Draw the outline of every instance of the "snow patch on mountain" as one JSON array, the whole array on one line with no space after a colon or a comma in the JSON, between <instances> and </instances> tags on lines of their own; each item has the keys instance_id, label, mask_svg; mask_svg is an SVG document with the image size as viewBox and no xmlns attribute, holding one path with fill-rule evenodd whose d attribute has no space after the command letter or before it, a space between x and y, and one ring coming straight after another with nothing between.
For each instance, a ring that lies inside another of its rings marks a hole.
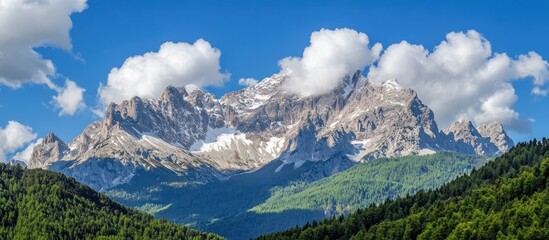
<instances>
[{"instance_id":1,"label":"snow patch on mountain","mask_svg":"<svg viewBox=\"0 0 549 240\"><path fill-rule=\"evenodd\" d=\"M293 95L280 89L286 76L276 74L248 87L229 93L218 99L211 94L198 90L191 91L183 88L167 87L158 99L144 99L136 97L118 104L110 104L103 120L91 124L67 146L63 142L52 136L33 150L32 166L51 169L65 173L97 189L107 189L120 184L131 182L142 171L170 175L167 179L179 178L182 182L197 182L204 183L223 179L231 175L258 169L274 161L281 161L277 173L287 165L297 169L306 166L315 170L308 175L310 179L329 175L347 168L358 162L378 158L417 154L428 154L438 151L454 151L471 154L499 154L508 150L513 144L499 123L478 126L478 130L470 123L457 123L443 131L439 130L434 119L434 114L418 97L415 91L403 87L394 79L390 79L379 85L374 84L357 71L354 75L346 77L336 89L324 95L305 97Z\"/></svg>"},{"instance_id":2,"label":"snow patch on mountain","mask_svg":"<svg viewBox=\"0 0 549 240\"><path fill-rule=\"evenodd\" d=\"M382 83L382 87L386 88L384 89L387 90L400 90L404 89L404 87L398 83L399 82L395 79L389 79Z\"/></svg>"},{"instance_id":3,"label":"snow patch on mountain","mask_svg":"<svg viewBox=\"0 0 549 240\"><path fill-rule=\"evenodd\" d=\"M367 145L370 140L368 139L364 139L362 140L355 140L351 141L351 143L355 148L357 152L354 154L348 154L347 156L352 160L356 162L358 162L362 161L363 157L369 152L367 149Z\"/></svg>"},{"instance_id":4,"label":"snow patch on mountain","mask_svg":"<svg viewBox=\"0 0 549 240\"><path fill-rule=\"evenodd\" d=\"M274 157L278 156L278 154L282 151L286 139L285 138L277 137L271 137L266 143L264 148L266 152L270 154Z\"/></svg>"},{"instance_id":5,"label":"snow patch on mountain","mask_svg":"<svg viewBox=\"0 0 549 240\"><path fill-rule=\"evenodd\" d=\"M229 127L211 128L209 126L206 132L205 138L197 141L190 146L189 150L194 153L207 151L214 150L219 150L222 148L228 148L231 141L236 140L240 140L247 141L246 137L238 131L233 127Z\"/></svg>"},{"instance_id":6,"label":"snow patch on mountain","mask_svg":"<svg viewBox=\"0 0 549 240\"><path fill-rule=\"evenodd\" d=\"M423 149L421 149L418 153L418 155L428 155L436 153L436 151L431 149L425 148Z\"/></svg>"}]
</instances>

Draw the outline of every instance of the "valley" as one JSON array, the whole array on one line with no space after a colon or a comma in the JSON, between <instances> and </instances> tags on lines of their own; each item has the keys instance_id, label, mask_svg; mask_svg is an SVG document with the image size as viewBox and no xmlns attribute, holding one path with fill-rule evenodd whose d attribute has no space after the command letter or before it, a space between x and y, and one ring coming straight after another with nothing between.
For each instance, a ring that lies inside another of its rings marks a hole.
<instances>
[{"instance_id":1,"label":"valley","mask_svg":"<svg viewBox=\"0 0 549 240\"><path fill-rule=\"evenodd\" d=\"M288 95L281 86L288 79L283 75L274 75L254 85L225 95L218 99L202 90L188 91L184 88L167 87L159 98L153 99L135 97L118 104L110 104L102 121L92 123L68 145L52 133L34 147L29 167L53 170L74 178L126 205L178 223L233 239L245 239L303 224L312 219L318 220L342 214L347 215L360 208L417 192L438 187L505 152L514 145L500 123L494 122L476 127L468 120L457 121L444 130L439 130L432 111L424 105L413 90L402 87L396 80L390 79L379 85L372 83L358 71L354 75L345 77L340 86L328 94L305 98Z\"/></svg>"},{"instance_id":2,"label":"valley","mask_svg":"<svg viewBox=\"0 0 549 240\"><path fill-rule=\"evenodd\" d=\"M484 239L549 240L549 129L548 120L549 66L548 1L394 1L184 1L0 0L0 240L142 240L301 240Z\"/></svg>"},{"instance_id":3,"label":"valley","mask_svg":"<svg viewBox=\"0 0 549 240\"><path fill-rule=\"evenodd\" d=\"M309 222L314 219L319 220L342 214L346 215L371 204L380 204L386 200L413 194L420 190L434 189L463 174L467 174L474 168L480 167L489 161L489 158L472 155L462 155L454 153L443 152L435 154L422 156L401 157L386 159L378 159L356 165L332 176L313 182L304 182L302 174L315 165L307 163L296 171L290 167L273 174L274 163L251 173L239 174L221 182L182 187L163 186L133 191L131 185L118 187L105 193L126 205L140 209L147 205L152 206L164 207L164 209L152 212L155 216L167 219L199 229L216 233L231 239L248 239L264 233L279 231ZM137 200L135 196L148 196Z\"/></svg>"},{"instance_id":4,"label":"valley","mask_svg":"<svg viewBox=\"0 0 549 240\"><path fill-rule=\"evenodd\" d=\"M426 191L420 191L414 195L398 198L376 206L370 206L346 217L333 218L318 222L314 221L303 226L264 236L257 239L403 239L498 239L507 238L530 239L547 239L549 235L549 161L549 140L545 139L535 140L519 144L509 152L468 175L462 176L437 189Z\"/></svg>"}]
</instances>

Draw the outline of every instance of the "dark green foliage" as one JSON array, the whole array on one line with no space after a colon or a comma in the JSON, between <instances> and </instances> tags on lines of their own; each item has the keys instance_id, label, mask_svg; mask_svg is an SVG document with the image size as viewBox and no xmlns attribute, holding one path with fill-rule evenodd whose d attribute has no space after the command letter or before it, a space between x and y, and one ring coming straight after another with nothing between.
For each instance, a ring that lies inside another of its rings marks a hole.
<instances>
[{"instance_id":1,"label":"dark green foliage","mask_svg":"<svg viewBox=\"0 0 549 240\"><path fill-rule=\"evenodd\" d=\"M497 239L549 239L549 140L538 141L534 140L527 143L520 143L508 153L467 176L460 177L434 191L420 191L413 196L388 201L378 206L374 205L345 217L327 219L319 223L308 224L278 233L263 236L258 239Z\"/></svg>"},{"instance_id":2,"label":"dark green foliage","mask_svg":"<svg viewBox=\"0 0 549 240\"><path fill-rule=\"evenodd\" d=\"M102 194L96 192L90 188L78 183L73 178L68 178L61 174L42 170L25 170L18 166L8 166L0 163L0 239L220 239L217 235L203 233L162 220L158 220L147 214L132 210L112 201Z\"/></svg>"}]
</instances>

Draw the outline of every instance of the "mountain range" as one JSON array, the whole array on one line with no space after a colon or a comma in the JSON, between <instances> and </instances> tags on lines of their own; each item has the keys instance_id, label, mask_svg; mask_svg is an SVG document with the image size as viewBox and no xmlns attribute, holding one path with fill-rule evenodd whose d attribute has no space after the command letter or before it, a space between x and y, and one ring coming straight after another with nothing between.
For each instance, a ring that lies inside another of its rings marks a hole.
<instances>
[{"instance_id":1,"label":"mountain range","mask_svg":"<svg viewBox=\"0 0 549 240\"><path fill-rule=\"evenodd\" d=\"M277 74L263 80L256 84L217 98L211 94L200 90L189 91L184 88L167 87L159 98L149 99L135 97L118 104L112 103L107 107L103 120L91 123L71 142L67 144L53 134L49 134L34 148L28 167L59 171L98 190L106 190L121 184L130 183L141 173L153 174L159 177L160 181L175 185L185 185L223 180L235 174L258 169L270 163L278 163L275 173L284 167L298 168L306 162L321 163L322 167L306 175L312 181L346 169L358 162L384 157L428 154L440 151L453 151L465 154L496 155L507 151L514 143L499 123L495 122L476 127L469 121L463 120L452 123L447 129L440 131L434 119L434 114L418 97L415 91L402 87L395 79L390 79L379 85L374 84L357 72L351 76L347 76L337 88L328 94L312 97L301 97L287 93L282 86L287 76Z\"/></svg>"},{"instance_id":2,"label":"mountain range","mask_svg":"<svg viewBox=\"0 0 549 240\"><path fill-rule=\"evenodd\" d=\"M514 144L500 123L494 122L476 126L469 120L454 121L447 129L439 130L432 111L420 99L414 90L403 87L394 78L379 84L375 84L358 72L344 78L339 86L329 93L317 96L303 97L289 93L286 87L287 76L279 74L274 75L246 88L217 97L202 90L168 86L157 99L135 97L117 104L113 102L107 106L102 120L91 123L74 140L67 144L51 132L34 146L28 166L60 172L104 193L120 203L193 228L216 233L232 239L244 239L302 224L312 219L318 220L337 214L348 214L370 203L376 203L429 188L437 187L509 150ZM399 156L413 156L399 160ZM359 186L349 190L348 186Z\"/></svg>"}]
</instances>

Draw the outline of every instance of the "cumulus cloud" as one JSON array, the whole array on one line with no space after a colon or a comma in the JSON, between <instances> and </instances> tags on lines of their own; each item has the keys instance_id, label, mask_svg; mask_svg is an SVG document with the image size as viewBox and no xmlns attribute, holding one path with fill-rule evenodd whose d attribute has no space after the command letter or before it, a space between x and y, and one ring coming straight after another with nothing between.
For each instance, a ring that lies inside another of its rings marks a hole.
<instances>
[{"instance_id":1,"label":"cumulus cloud","mask_svg":"<svg viewBox=\"0 0 549 240\"><path fill-rule=\"evenodd\" d=\"M150 98L159 96L166 86L171 85L178 87L190 86L195 87L202 87L221 84L228 79L229 74L221 73L219 59L221 54L220 50L212 47L209 42L199 38L194 44L167 42L161 45L159 52L151 52L136 56L128 57L120 68L113 68L109 74L107 84L104 86L100 85L98 92L100 101L105 104L112 102L118 103L124 100L129 99L135 96Z\"/></svg>"},{"instance_id":2,"label":"cumulus cloud","mask_svg":"<svg viewBox=\"0 0 549 240\"><path fill-rule=\"evenodd\" d=\"M520 55L518 59L514 65L515 70L518 77L532 77L535 85L540 86L544 85L545 83L549 81L549 63L543 59L541 56L534 52L530 52L526 55Z\"/></svg>"},{"instance_id":3,"label":"cumulus cloud","mask_svg":"<svg viewBox=\"0 0 549 240\"><path fill-rule=\"evenodd\" d=\"M55 102L56 106L60 108L60 112L59 115L73 115L79 110L85 107L83 96L85 89L78 86L75 82L70 80L66 80L64 88L58 90L58 96L53 96L53 101Z\"/></svg>"},{"instance_id":4,"label":"cumulus cloud","mask_svg":"<svg viewBox=\"0 0 549 240\"><path fill-rule=\"evenodd\" d=\"M0 84L13 88L18 88L27 83L44 84L62 95L55 97L63 114L73 115L74 106L81 106L82 102L70 102L68 90L72 91L74 97L76 88L81 89L73 82L64 88L58 86L50 79L58 74L52 61L44 58L33 49L37 47L52 46L71 51L72 47L69 31L72 27L71 14L81 12L87 7L86 0L3 0L0 4Z\"/></svg>"},{"instance_id":5,"label":"cumulus cloud","mask_svg":"<svg viewBox=\"0 0 549 240\"><path fill-rule=\"evenodd\" d=\"M441 42L433 51L426 50L424 46L411 44L405 41L390 46L385 50L378 63L370 67L368 78L375 82L380 83L386 79L395 78L403 85L417 91L420 98L434 111L436 119L441 127L446 127L453 121L460 119L470 119L480 124L492 121L498 121L504 124L507 128L520 132L526 132L531 131L531 121L520 118L518 113L513 107L517 100L517 96L511 82L518 79L532 78L535 85L540 86L548 82L548 63L534 52L518 56L518 59L512 59L504 53L492 53L491 43L474 30L464 32L451 32L446 35L446 40Z\"/></svg>"},{"instance_id":6,"label":"cumulus cloud","mask_svg":"<svg viewBox=\"0 0 549 240\"><path fill-rule=\"evenodd\" d=\"M50 86L53 84L48 77L56 73L54 65L50 60L44 59L33 48L44 46L53 46L68 50L72 49L69 33L72 23L70 16L73 13L82 11L87 7L86 0L38 0L34 1L22 0L3 0L0 4L0 83L13 88L17 88L26 83L42 83Z\"/></svg>"},{"instance_id":7,"label":"cumulus cloud","mask_svg":"<svg viewBox=\"0 0 549 240\"><path fill-rule=\"evenodd\" d=\"M532 89L531 94L541 96L547 96L547 95L549 92L547 89L541 89L541 88L536 86Z\"/></svg>"},{"instance_id":8,"label":"cumulus cloud","mask_svg":"<svg viewBox=\"0 0 549 240\"><path fill-rule=\"evenodd\" d=\"M378 59L382 48L381 44L375 43L371 49L369 46L369 39L367 35L351 29L344 28L335 30L323 29L312 33L310 39L310 45L304 49L303 57L287 57L278 62L282 73L287 75L287 79L284 86L285 90L291 93L304 97L320 95L329 92L338 86L346 75L350 75L359 70L361 70Z\"/></svg>"},{"instance_id":9,"label":"cumulus cloud","mask_svg":"<svg viewBox=\"0 0 549 240\"><path fill-rule=\"evenodd\" d=\"M258 81L256 79L252 78L243 78L239 79L238 83L240 84L238 85L248 86L252 86L256 84L257 84Z\"/></svg>"},{"instance_id":10,"label":"cumulus cloud","mask_svg":"<svg viewBox=\"0 0 549 240\"><path fill-rule=\"evenodd\" d=\"M20 161L22 161L28 164L32 156L32 152L33 152L35 146L42 143L43 138L39 138L34 142L29 143L25 149L21 151L16 153L13 157L13 159Z\"/></svg>"},{"instance_id":11,"label":"cumulus cloud","mask_svg":"<svg viewBox=\"0 0 549 240\"><path fill-rule=\"evenodd\" d=\"M5 128L0 128L0 162L4 162L7 154L10 154L26 145L28 143L35 139L37 135L33 132L32 128L15 121L9 121Z\"/></svg>"}]
</instances>

